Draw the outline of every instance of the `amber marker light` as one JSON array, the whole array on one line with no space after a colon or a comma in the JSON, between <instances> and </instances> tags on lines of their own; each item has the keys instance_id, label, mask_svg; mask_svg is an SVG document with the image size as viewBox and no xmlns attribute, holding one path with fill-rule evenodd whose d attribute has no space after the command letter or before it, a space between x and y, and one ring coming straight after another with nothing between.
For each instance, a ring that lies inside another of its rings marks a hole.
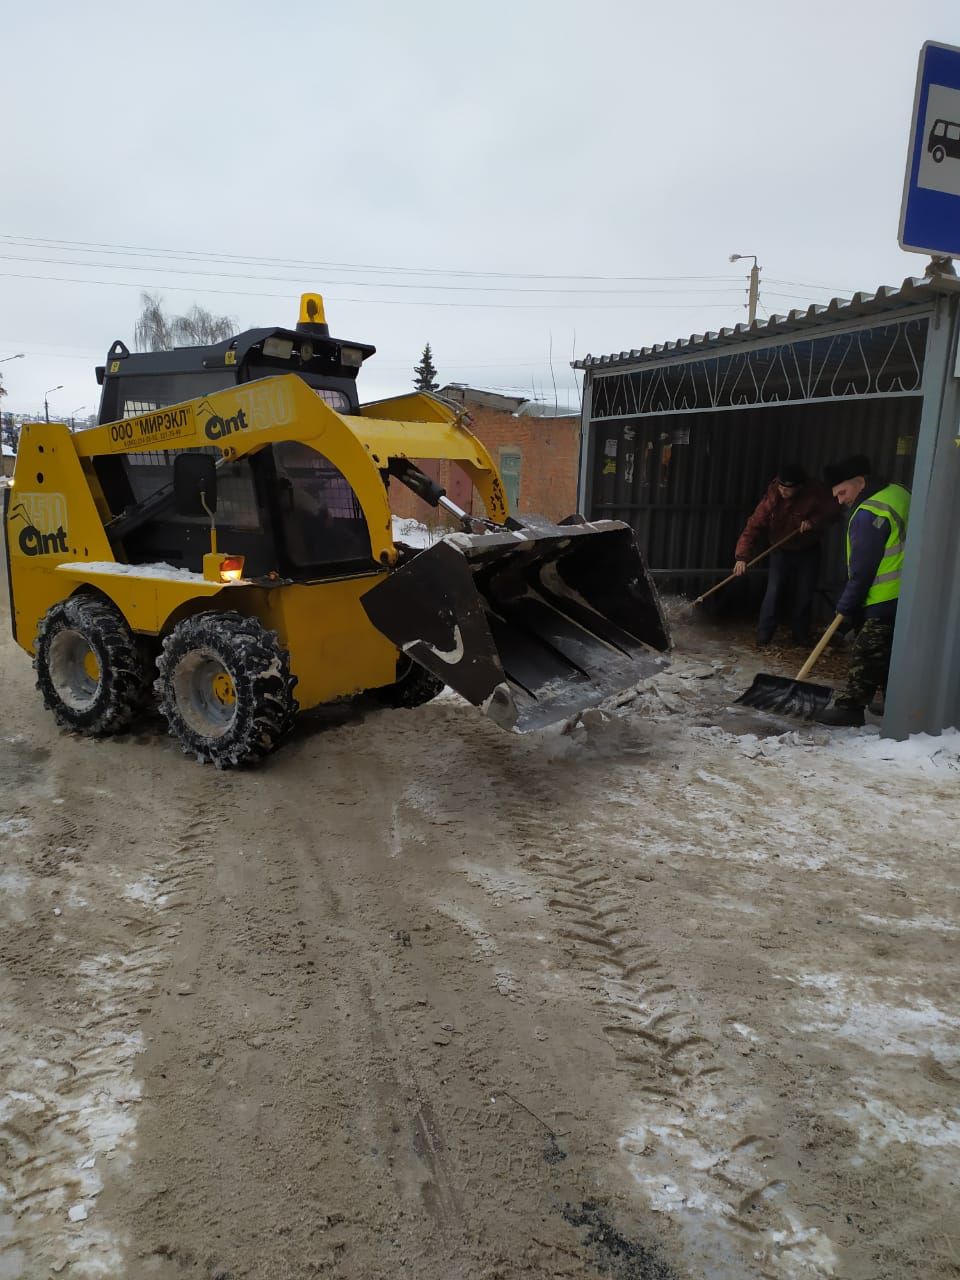
<instances>
[{"instance_id":1,"label":"amber marker light","mask_svg":"<svg viewBox=\"0 0 960 1280\"><path fill-rule=\"evenodd\" d=\"M243 574L244 560L244 556L230 556L224 558L221 563L219 575L222 582L234 582L240 580Z\"/></svg>"}]
</instances>

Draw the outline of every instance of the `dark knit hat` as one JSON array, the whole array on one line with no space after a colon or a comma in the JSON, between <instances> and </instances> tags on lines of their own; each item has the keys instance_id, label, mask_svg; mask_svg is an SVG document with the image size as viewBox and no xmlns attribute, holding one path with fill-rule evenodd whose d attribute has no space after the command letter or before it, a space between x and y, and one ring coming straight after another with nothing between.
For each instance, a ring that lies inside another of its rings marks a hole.
<instances>
[{"instance_id":1,"label":"dark knit hat","mask_svg":"<svg viewBox=\"0 0 960 1280\"><path fill-rule=\"evenodd\" d=\"M798 486L803 484L807 481L808 477L806 472L802 466L796 463L786 463L780 467L777 476L778 481L784 485L793 486Z\"/></svg>"},{"instance_id":2,"label":"dark knit hat","mask_svg":"<svg viewBox=\"0 0 960 1280\"><path fill-rule=\"evenodd\" d=\"M824 476L828 484L832 487L850 480L858 476L868 477L872 470L870 459L864 455L852 455L825 467Z\"/></svg>"}]
</instances>

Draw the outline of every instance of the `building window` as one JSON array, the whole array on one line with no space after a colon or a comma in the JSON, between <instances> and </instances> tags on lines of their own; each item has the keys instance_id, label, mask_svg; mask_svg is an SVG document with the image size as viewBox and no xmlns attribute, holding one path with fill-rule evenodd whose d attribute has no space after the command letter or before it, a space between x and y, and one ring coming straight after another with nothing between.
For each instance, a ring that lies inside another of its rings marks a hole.
<instances>
[{"instance_id":1,"label":"building window","mask_svg":"<svg viewBox=\"0 0 960 1280\"><path fill-rule=\"evenodd\" d=\"M520 452L509 452L501 451L499 461L506 499L511 513L515 513L519 510L520 496L521 466L522 459Z\"/></svg>"}]
</instances>

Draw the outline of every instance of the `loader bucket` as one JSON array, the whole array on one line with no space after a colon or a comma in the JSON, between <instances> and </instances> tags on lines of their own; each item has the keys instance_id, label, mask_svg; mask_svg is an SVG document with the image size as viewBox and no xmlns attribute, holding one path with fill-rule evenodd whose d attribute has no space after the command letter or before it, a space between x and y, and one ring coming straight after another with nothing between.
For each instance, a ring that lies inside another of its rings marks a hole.
<instances>
[{"instance_id":1,"label":"loader bucket","mask_svg":"<svg viewBox=\"0 0 960 1280\"><path fill-rule=\"evenodd\" d=\"M630 528L618 521L587 524L530 524L518 529L476 534L453 533L411 557L361 600L372 623L398 647L505 728L526 731L560 721L624 689L662 667L670 639L660 603Z\"/></svg>"}]
</instances>

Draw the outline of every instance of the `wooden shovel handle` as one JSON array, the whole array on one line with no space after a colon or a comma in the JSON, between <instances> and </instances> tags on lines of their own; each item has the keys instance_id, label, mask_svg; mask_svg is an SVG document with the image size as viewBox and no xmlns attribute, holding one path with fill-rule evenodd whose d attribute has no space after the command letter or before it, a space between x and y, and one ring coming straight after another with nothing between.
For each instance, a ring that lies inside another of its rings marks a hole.
<instances>
[{"instance_id":1,"label":"wooden shovel handle","mask_svg":"<svg viewBox=\"0 0 960 1280\"><path fill-rule=\"evenodd\" d=\"M844 620L844 616L837 614L796 676L797 681L803 680L809 673L821 655L839 626Z\"/></svg>"},{"instance_id":2,"label":"wooden shovel handle","mask_svg":"<svg viewBox=\"0 0 960 1280\"><path fill-rule=\"evenodd\" d=\"M799 529L794 530L770 546L747 563L747 568L751 567L767 556L775 549L795 536ZM711 595L735 579L738 575L735 572L695 599L694 605L698 605Z\"/></svg>"}]
</instances>

